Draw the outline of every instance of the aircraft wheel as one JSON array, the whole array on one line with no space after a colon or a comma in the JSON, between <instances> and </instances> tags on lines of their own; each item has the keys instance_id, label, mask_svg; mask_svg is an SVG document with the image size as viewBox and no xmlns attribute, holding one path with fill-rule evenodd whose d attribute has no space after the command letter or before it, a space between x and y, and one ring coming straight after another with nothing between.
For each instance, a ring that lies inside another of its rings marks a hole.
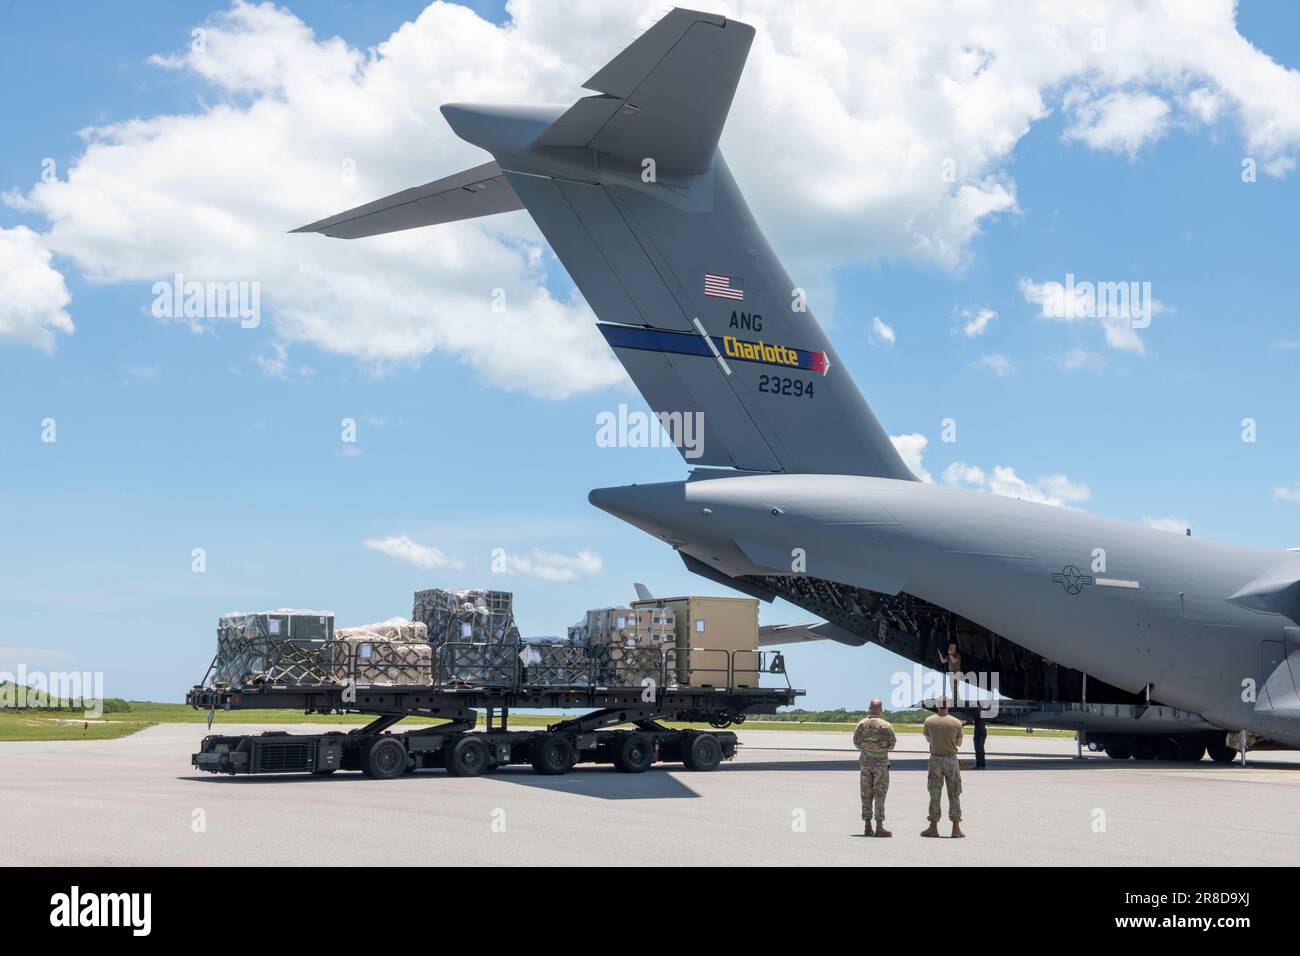
<instances>
[{"instance_id":1,"label":"aircraft wheel","mask_svg":"<svg viewBox=\"0 0 1300 956\"><path fill-rule=\"evenodd\" d=\"M627 773L640 773L645 771L654 763L654 746L652 741L643 734L632 733L621 737L612 747L613 764L619 771Z\"/></svg>"},{"instance_id":2,"label":"aircraft wheel","mask_svg":"<svg viewBox=\"0 0 1300 956\"><path fill-rule=\"evenodd\" d=\"M1155 741L1149 739L1139 738L1132 743L1133 755L1134 759L1146 761L1156 760L1157 755L1157 746Z\"/></svg>"},{"instance_id":3,"label":"aircraft wheel","mask_svg":"<svg viewBox=\"0 0 1300 956\"><path fill-rule=\"evenodd\" d=\"M576 764L576 754L572 745L565 736L555 733L547 733L534 740L529 749L530 762L537 773L547 775L559 775L568 772Z\"/></svg>"},{"instance_id":4,"label":"aircraft wheel","mask_svg":"<svg viewBox=\"0 0 1300 956\"><path fill-rule=\"evenodd\" d=\"M1180 755L1179 760L1186 762L1199 762L1204 758L1207 749L1204 744L1185 741L1179 744Z\"/></svg>"},{"instance_id":5,"label":"aircraft wheel","mask_svg":"<svg viewBox=\"0 0 1300 956\"><path fill-rule=\"evenodd\" d=\"M1177 761L1182 759L1180 746L1178 742L1171 738L1162 738L1156 744L1157 757L1161 760L1166 761Z\"/></svg>"},{"instance_id":6,"label":"aircraft wheel","mask_svg":"<svg viewBox=\"0 0 1300 956\"><path fill-rule=\"evenodd\" d=\"M707 733L694 734L684 747L683 762L688 769L695 771L711 771L716 770L722 759L722 748L720 743L714 735Z\"/></svg>"},{"instance_id":7,"label":"aircraft wheel","mask_svg":"<svg viewBox=\"0 0 1300 956\"><path fill-rule=\"evenodd\" d=\"M1113 743L1105 747L1105 752L1110 759L1121 760L1126 760L1131 758L1133 754L1132 749L1128 743Z\"/></svg>"}]
</instances>

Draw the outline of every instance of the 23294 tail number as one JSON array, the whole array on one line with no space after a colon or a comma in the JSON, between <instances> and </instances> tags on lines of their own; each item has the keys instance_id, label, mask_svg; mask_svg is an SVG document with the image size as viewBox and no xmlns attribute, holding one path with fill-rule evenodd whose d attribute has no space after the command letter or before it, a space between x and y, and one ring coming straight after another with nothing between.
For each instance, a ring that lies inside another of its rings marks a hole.
<instances>
[{"instance_id":1,"label":"23294 tail number","mask_svg":"<svg viewBox=\"0 0 1300 956\"><path fill-rule=\"evenodd\" d=\"M814 382L796 378L768 375L759 375L759 391L770 394L794 397L814 397Z\"/></svg>"}]
</instances>

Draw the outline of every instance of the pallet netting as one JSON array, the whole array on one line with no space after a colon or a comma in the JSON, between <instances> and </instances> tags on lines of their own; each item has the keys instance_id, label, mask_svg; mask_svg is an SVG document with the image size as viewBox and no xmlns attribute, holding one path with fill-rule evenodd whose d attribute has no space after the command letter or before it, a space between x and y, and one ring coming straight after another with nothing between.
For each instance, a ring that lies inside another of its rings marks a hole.
<instances>
[{"instance_id":1,"label":"pallet netting","mask_svg":"<svg viewBox=\"0 0 1300 956\"><path fill-rule=\"evenodd\" d=\"M518 644L494 643L448 642L437 647L434 651L435 661L434 680L440 687L517 687L521 663Z\"/></svg>"},{"instance_id":2,"label":"pallet netting","mask_svg":"<svg viewBox=\"0 0 1300 956\"><path fill-rule=\"evenodd\" d=\"M482 589L455 589L434 588L415 592L411 619L427 625L429 643L436 645L454 643L517 644L520 638L513 614L513 597L511 592Z\"/></svg>"},{"instance_id":3,"label":"pallet netting","mask_svg":"<svg viewBox=\"0 0 1300 956\"><path fill-rule=\"evenodd\" d=\"M250 639L219 636L217 654L213 670L213 682L236 687L266 684L283 685L316 685L329 683L332 666L333 642L304 642L268 637Z\"/></svg>"},{"instance_id":4,"label":"pallet netting","mask_svg":"<svg viewBox=\"0 0 1300 956\"><path fill-rule=\"evenodd\" d=\"M613 687L668 687L671 676L667 671L664 651L656 647L628 646L597 644L590 648L594 664L594 674L597 685Z\"/></svg>"},{"instance_id":5,"label":"pallet netting","mask_svg":"<svg viewBox=\"0 0 1300 956\"><path fill-rule=\"evenodd\" d=\"M521 652L521 659L524 663L521 681L525 686L541 688L560 687L591 687L594 682L593 658L589 648L581 644L566 642L525 644Z\"/></svg>"},{"instance_id":6,"label":"pallet netting","mask_svg":"<svg viewBox=\"0 0 1300 956\"><path fill-rule=\"evenodd\" d=\"M281 609L267 612L241 612L228 614L219 619L217 629L217 651L211 672L213 681L233 686L249 686L259 684L320 684L328 681L334 620L332 613L293 609Z\"/></svg>"},{"instance_id":7,"label":"pallet netting","mask_svg":"<svg viewBox=\"0 0 1300 956\"><path fill-rule=\"evenodd\" d=\"M332 678L334 683L342 684L351 681L357 686L428 686L435 684L434 652L432 647L425 641L402 641L373 636L352 635L338 639Z\"/></svg>"}]
</instances>

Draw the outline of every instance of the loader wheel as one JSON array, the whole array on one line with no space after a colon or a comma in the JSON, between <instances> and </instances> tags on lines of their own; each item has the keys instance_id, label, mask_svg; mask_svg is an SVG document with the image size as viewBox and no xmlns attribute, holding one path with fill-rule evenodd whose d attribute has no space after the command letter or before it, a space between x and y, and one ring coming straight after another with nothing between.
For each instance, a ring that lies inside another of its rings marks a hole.
<instances>
[{"instance_id":1,"label":"loader wheel","mask_svg":"<svg viewBox=\"0 0 1300 956\"><path fill-rule=\"evenodd\" d=\"M1155 742L1147 738L1139 738L1133 744L1133 757L1138 760L1148 761L1157 759L1157 746Z\"/></svg>"},{"instance_id":2,"label":"loader wheel","mask_svg":"<svg viewBox=\"0 0 1300 956\"><path fill-rule=\"evenodd\" d=\"M458 777L470 777L479 775L486 769L490 759L487 749L482 740L472 735L466 734L459 737L451 747L445 758L445 767L449 774Z\"/></svg>"},{"instance_id":3,"label":"loader wheel","mask_svg":"<svg viewBox=\"0 0 1300 956\"><path fill-rule=\"evenodd\" d=\"M405 747L398 739L390 736L382 736L377 739L367 751L364 769L367 775L377 779L391 779L402 776L406 769L408 757Z\"/></svg>"},{"instance_id":4,"label":"loader wheel","mask_svg":"<svg viewBox=\"0 0 1300 956\"><path fill-rule=\"evenodd\" d=\"M613 744L612 751L613 763L617 770L626 773L640 773L646 771L654 762L654 746L652 741L644 735L637 733L624 735Z\"/></svg>"},{"instance_id":5,"label":"loader wheel","mask_svg":"<svg viewBox=\"0 0 1300 956\"><path fill-rule=\"evenodd\" d=\"M1132 755L1132 750L1128 743L1115 743L1107 746L1105 749L1107 756L1116 760L1128 760Z\"/></svg>"},{"instance_id":6,"label":"loader wheel","mask_svg":"<svg viewBox=\"0 0 1300 956\"><path fill-rule=\"evenodd\" d=\"M537 773L547 775L559 775L567 772L576 764L576 754L572 745L564 735L549 733L536 738L529 747L530 764Z\"/></svg>"},{"instance_id":7,"label":"loader wheel","mask_svg":"<svg viewBox=\"0 0 1300 956\"><path fill-rule=\"evenodd\" d=\"M722 749L718 739L714 735L707 733L694 734L684 747L683 762L688 769L702 772L713 771L719 766L722 756Z\"/></svg>"}]
</instances>

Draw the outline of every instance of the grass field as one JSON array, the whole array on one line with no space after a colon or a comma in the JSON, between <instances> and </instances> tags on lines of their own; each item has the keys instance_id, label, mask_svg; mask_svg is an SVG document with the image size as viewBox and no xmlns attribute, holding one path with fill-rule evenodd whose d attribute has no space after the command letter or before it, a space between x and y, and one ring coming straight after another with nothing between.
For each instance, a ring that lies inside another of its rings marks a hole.
<instances>
[{"instance_id":1,"label":"grass field","mask_svg":"<svg viewBox=\"0 0 1300 956\"><path fill-rule=\"evenodd\" d=\"M97 719L85 721L79 713L0 709L0 741L84 740L107 740L129 735L154 724L179 722L206 725L208 714L181 704L164 704L148 702L130 702L127 711L105 714ZM366 715L309 715L287 710L242 710L216 713L213 724L214 731L231 724L250 725L307 724L361 726L374 718ZM744 725L745 730L852 733L855 722L818 722L799 720L781 720L779 714L771 717L751 717ZM543 727L562 719L559 715L519 714L510 715L510 726L516 728ZM1024 735L1023 728L989 727L990 736ZM894 728L900 733L920 733L920 725L897 723ZM398 725L398 729L417 727L427 722L412 718ZM1071 732L1039 730L1037 734L1048 736L1073 737ZM670 722L673 727L708 726Z\"/></svg>"}]
</instances>

